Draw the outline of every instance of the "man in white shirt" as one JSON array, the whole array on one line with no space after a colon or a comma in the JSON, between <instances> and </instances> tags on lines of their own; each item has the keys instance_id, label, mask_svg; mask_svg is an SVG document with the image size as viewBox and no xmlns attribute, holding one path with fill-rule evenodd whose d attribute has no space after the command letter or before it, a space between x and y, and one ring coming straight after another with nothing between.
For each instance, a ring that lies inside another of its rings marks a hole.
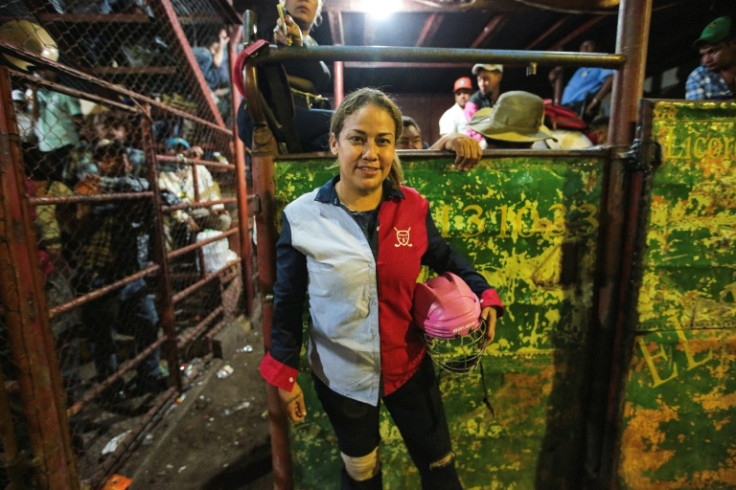
<instances>
[{"instance_id":1,"label":"man in white shirt","mask_svg":"<svg viewBox=\"0 0 736 490\"><path fill-rule=\"evenodd\" d=\"M455 104L443 114L439 121L439 135L443 136L450 133L456 133L465 134L468 127L468 123L464 114L464 107L473 92L472 83L469 77L461 77L455 81L453 90L455 98Z\"/></svg>"}]
</instances>

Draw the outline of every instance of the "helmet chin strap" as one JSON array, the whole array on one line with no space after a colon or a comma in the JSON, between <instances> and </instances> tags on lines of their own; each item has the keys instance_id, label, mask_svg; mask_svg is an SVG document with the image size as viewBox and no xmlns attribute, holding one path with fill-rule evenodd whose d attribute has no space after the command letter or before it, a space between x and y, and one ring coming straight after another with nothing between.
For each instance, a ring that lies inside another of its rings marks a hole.
<instances>
[{"instance_id":1,"label":"helmet chin strap","mask_svg":"<svg viewBox=\"0 0 736 490\"><path fill-rule=\"evenodd\" d=\"M480 365L480 370L482 387L483 391L483 401L486 406L491 414L491 416L495 417L495 412L492 405L490 401L487 385L485 381L484 371L483 366L482 360L479 361Z\"/></svg>"},{"instance_id":2,"label":"helmet chin strap","mask_svg":"<svg viewBox=\"0 0 736 490\"><path fill-rule=\"evenodd\" d=\"M495 417L495 412L490 400L489 392L487 384L485 378L483 365L481 356L475 361L479 364L480 376L480 382L482 389L483 398L481 399L489 411L492 417ZM440 368L437 377L438 386L441 381L442 376L446 369ZM473 368L471 367L462 372L466 372Z\"/></svg>"}]
</instances>

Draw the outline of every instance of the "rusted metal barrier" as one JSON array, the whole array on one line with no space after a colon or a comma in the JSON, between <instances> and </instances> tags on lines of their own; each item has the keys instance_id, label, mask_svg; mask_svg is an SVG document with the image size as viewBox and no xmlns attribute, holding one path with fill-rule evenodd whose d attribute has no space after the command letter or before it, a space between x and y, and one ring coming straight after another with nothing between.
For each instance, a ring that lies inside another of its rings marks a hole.
<instances>
[{"instance_id":1,"label":"rusted metal barrier","mask_svg":"<svg viewBox=\"0 0 736 490\"><path fill-rule=\"evenodd\" d=\"M243 155L235 155L234 130L226 128L190 53L188 19L178 25L172 4L165 0L155 22L143 16L128 19L136 25L153 27L163 21L172 26L170 33L185 56L189 67L159 86L163 91L172 90L165 83L189 84L194 79L202 94L193 93L193 105L177 105L143 82L145 77L165 74L146 73L145 67L102 67L75 69L2 40L0 53L31 64L45 77L0 67L2 112L0 116L2 197L2 304L0 320L11 336L0 340L3 379L0 413L8 476L15 482L35 478L43 488L79 488L80 483L97 487L136 446L142 432L160 417L161 411L188 382L179 369L189 353L182 351L196 341L211 350L214 336L233 319L254 269L250 245L248 194ZM88 217L107 216L116 208L118 223L145 222L144 228L118 228L111 219L107 244L131 240L152 253L141 264L131 265L142 256L129 247L130 256L116 258L121 269L87 283L87 265L92 264L90 251L105 224L101 220L86 228L80 224ZM73 40L60 26L69 22L81 37L96 34L86 28L93 23L108 29L121 18L112 15L42 14L42 22L50 22L61 51L73 49ZM206 213L224 209L226 230L196 241L196 229L175 237L176 216ZM109 304L125 304L127 291L157 319L154 331L141 336L140 322L131 315L145 311L119 307L92 328L88 315L94 307L106 312ZM124 173L105 174L96 152L103 147L113 148L118 137L125 148ZM102 373L91 364L101 344L94 331L106 332L111 331L110 355L118 357L112 370ZM78 134L68 154L44 147L68 120ZM43 132L37 124L28 132L24 121L46 117L42 97L58 98L58 120ZM178 137L201 149L182 158L167 140ZM217 14L197 21L199 32L220 28ZM166 196L163 175L183 180L172 196ZM117 447L98 458L102 448L116 436ZM162 374L147 381L141 373L154 367ZM120 188L122 176L138 183L131 189ZM118 327L132 327L127 336L113 335ZM32 105L14 103L27 95ZM114 186L99 194L97 184ZM148 242L136 234L145 228ZM218 198L204 187L217 187ZM115 133L120 127L127 132L127 137ZM129 80L129 88L119 85L122 79ZM81 61L88 53L75 52Z\"/></svg>"}]
</instances>

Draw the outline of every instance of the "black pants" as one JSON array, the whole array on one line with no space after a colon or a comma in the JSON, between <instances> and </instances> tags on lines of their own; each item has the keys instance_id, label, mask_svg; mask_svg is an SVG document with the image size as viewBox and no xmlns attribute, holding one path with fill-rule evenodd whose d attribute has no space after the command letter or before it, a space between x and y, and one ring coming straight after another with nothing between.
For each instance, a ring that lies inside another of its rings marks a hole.
<instances>
[{"instance_id":1,"label":"black pants","mask_svg":"<svg viewBox=\"0 0 736 490\"><path fill-rule=\"evenodd\" d=\"M436 463L452 452L449 431L433 366L427 355L418 370L401 388L382 399L401 434L410 455L421 476L423 489L449 490L462 488L453 463L436 467ZM379 427L379 406L373 406L341 395L333 391L313 375L315 389L336 434L340 451L349 456L358 457L366 455L378 446L380 440Z\"/></svg>"}]
</instances>

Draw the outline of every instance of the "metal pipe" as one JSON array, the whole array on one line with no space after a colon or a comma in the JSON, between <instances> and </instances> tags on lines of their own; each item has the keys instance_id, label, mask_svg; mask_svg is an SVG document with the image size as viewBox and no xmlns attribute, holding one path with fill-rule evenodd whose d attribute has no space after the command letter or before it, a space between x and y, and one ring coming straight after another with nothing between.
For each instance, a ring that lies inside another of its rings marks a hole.
<instances>
[{"instance_id":1,"label":"metal pipe","mask_svg":"<svg viewBox=\"0 0 736 490\"><path fill-rule=\"evenodd\" d=\"M187 202L182 204L200 204L199 177L199 173L195 164L190 169L192 178L193 202ZM199 272L201 277L205 277L206 275L204 251L204 243L199 242L202 246L196 248L197 258L199 265L200 263Z\"/></svg>"},{"instance_id":2,"label":"metal pipe","mask_svg":"<svg viewBox=\"0 0 736 490\"><path fill-rule=\"evenodd\" d=\"M35 76L14 72L13 77L23 79L31 86L42 87L47 88L53 91L81 99L95 102L108 107L114 107L119 110L132 113L138 113L138 108L117 102L113 100L107 99L88 92L84 92L70 88L64 85L46 80Z\"/></svg>"},{"instance_id":3,"label":"metal pipe","mask_svg":"<svg viewBox=\"0 0 736 490\"><path fill-rule=\"evenodd\" d=\"M233 135L238 203L239 254L242 260L241 275L246 298L245 313L250 316L254 311L253 306L255 291L252 278L254 272L252 256L253 250L250 229L250 215L248 207L248 186L246 176L247 172L245 154L245 145L239 137L237 124L239 107L242 99L239 92L235 90L231 78L231 119L233 123ZM255 12L246 9L243 16L243 28L244 44L250 44L255 38L256 32L256 21ZM232 74L237 53L235 47L237 43L231 43L229 56L230 70Z\"/></svg>"},{"instance_id":4,"label":"metal pipe","mask_svg":"<svg viewBox=\"0 0 736 490\"><path fill-rule=\"evenodd\" d=\"M497 63L523 66L535 61L540 65L557 65L586 67L622 68L626 57L622 54L585 53L575 52L477 49L445 48L384 47L368 46L364 47L344 46L319 46L296 50L270 45L262 51L248 64L276 63L291 60L351 61L400 61L423 62L464 62L468 64L481 63Z\"/></svg>"},{"instance_id":5,"label":"metal pipe","mask_svg":"<svg viewBox=\"0 0 736 490\"><path fill-rule=\"evenodd\" d=\"M275 139L267 125L257 85L257 76L254 64L247 64L245 70L245 88L254 124L254 130L252 146L252 172L254 187L260 209L255 215L257 227L257 245L258 274L261 297L261 316L264 347L266 351L270 348L270 337L273 305L272 301L273 285L275 281L275 245L276 241L275 218L275 185L273 179L274 156L278 153ZM271 438L272 462L275 489L293 489L291 456L289 446L288 423L278 395L278 388L270 384L266 384L267 402Z\"/></svg>"},{"instance_id":6,"label":"metal pipe","mask_svg":"<svg viewBox=\"0 0 736 490\"><path fill-rule=\"evenodd\" d=\"M81 412L86 405L97 397L115 382L123 379L124 375L140 363L157 348L167 341L166 337L160 337L134 357L127 360L119 366L118 370L100 383L97 384L92 388L85 392L80 399L67 409L67 415L71 417Z\"/></svg>"},{"instance_id":7,"label":"metal pipe","mask_svg":"<svg viewBox=\"0 0 736 490\"><path fill-rule=\"evenodd\" d=\"M509 13L497 13L486 25L481 31L481 32L471 44L470 49L481 48L493 34L500 30L500 29L506 22L509 16Z\"/></svg>"},{"instance_id":8,"label":"metal pipe","mask_svg":"<svg viewBox=\"0 0 736 490\"><path fill-rule=\"evenodd\" d=\"M214 171L234 171L236 167L234 164L224 163L214 161L189 158L180 158L176 156L157 154L156 157L157 161L182 164L195 165L202 165L212 169Z\"/></svg>"},{"instance_id":9,"label":"metal pipe","mask_svg":"<svg viewBox=\"0 0 736 490\"><path fill-rule=\"evenodd\" d=\"M150 106L146 106L144 116L141 121L141 134L142 144L148 164L148 177L154 192L152 203L154 220L153 227L153 250L154 260L161 268L158 286L158 303L160 322L161 327L167 340L162 350L169 367L169 379L178 391L182 390L182 379L178 368L179 360L179 354L176 345L176 323L173 299L173 285L169 265L165 240L164 217L161 208L163 200L158 182L159 170L153 128L153 123L150 112Z\"/></svg>"},{"instance_id":10,"label":"metal pipe","mask_svg":"<svg viewBox=\"0 0 736 490\"><path fill-rule=\"evenodd\" d=\"M341 103L344 97L344 73L345 63L341 61L335 61L333 67L334 91L334 101L335 107L338 107Z\"/></svg>"},{"instance_id":11,"label":"metal pipe","mask_svg":"<svg viewBox=\"0 0 736 490\"><path fill-rule=\"evenodd\" d=\"M621 53L626 61L621 70L615 75L612 93L612 100L611 125L609 129L608 142L613 145L630 145L633 139L638 113L638 103L643 93L645 77L647 50L651 17L652 0L621 0L617 41L617 52Z\"/></svg>"},{"instance_id":12,"label":"metal pipe","mask_svg":"<svg viewBox=\"0 0 736 490\"><path fill-rule=\"evenodd\" d=\"M638 116L637 105L643 93L647 47L653 0L622 0L619 9L616 51L625 58L624 66L614 75L612 110L608 141L613 145L613 158L607 167L602 207L606 210L601 226L599 272L596 286L597 324L591 331L595 335L591 340L589 364L592 372L589 395L588 422L588 460L585 466L589 472L586 477L593 487L604 488L615 487L618 459L616 440L620 422L619 405L622 377L630 351L625 348L625 326L632 313L625 311L626 298L630 293L631 267L636 231L625 223L639 212L640 198L639 186L625 168L626 152L631 145Z\"/></svg>"},{"instance_id":13,"label":"metal pipe","mask_svg":"<svg viewBox=\"0 0 736 490\"><path fill-rule=\"evenodd\" d=\"M199 250L208 244L228 237L239 233L239 229L232 229L225 231L218 235L180 248L168 253L166 257L170 260L181 256L193 251Z\"/></svg>"},{"instance_id":14,"label":"metal pipe","mask_svg":"<svg viewBox=\"0 0 736 490\"><path fill-rule=\"evenodd\" d=\"M228 139L231 135L230 130L213 122L203 119L191 113L173 107L141 94L101 80L86 73L63 64L51 61L45 58L23 50L6 41L0 41L0 51L29 62L39 68L48 69L55 72L67 75L79 80L83 80L93 85L128 97L136 102L158 108L167 113L178 116L208 127L216 132L217 137Z\"/></svg>"},{"instance_id":15,"label":"metal pipe","mask_svg":"<svg viewBox=\"0 0 736 490\"><path fill-rule=\"evenodd\" d=\"M183 203L171 206L162 206L161 208L162 212L169 212L184 209L209 207L213 205L220 204L230 204L238 202L238 198L225 198L219 200L209 201L205 201L193 203Z\"/></svg>"},{"instance_id":16,"label":"metal pipe","mask_svg":"<svg viewBox=\"0 0 736 490\"><path fill-rule=\"evenodd\" d=\"M71 310L123 287L139 279L158 273L160 269L159 265L155 264L113 283L107 285L91 292L77 297L70 301L59 305L49 310L50 318Z\"/></svg>"},{"instance_id":17,"label":"metal pipe","mask_svg":"<svg viewBox=\"0 0 736 490\"><path fill-rule=\"evenodd\" d=\"M242 28L243 36L242 42L245 47L255 41L257 36L257 16L255 11L250 9L246 9L243 14ZM234 54L234 49L231 49L231 55ZM229 60L235 60L232 55Z\"/></svg>"},{"instance_id":18,"label":"metal pipe","mask_svg":"<svg viewBox=\"0 0 736 490\"><path fill-rule=\"evenodd\" d=\"M17 370L21 399L27 423L28 435L38 469L36 473L41 487L48 489L79 489L79 478L76 461L71 446L71 439L65 407L65 395L51 327L42 274L39 261L31 211L24 199L25 192L22 155L11 96L12 84L9 70L0 68L0 176L0 234L3 238L0 248L0 292L9 344Z\"/></svg>"},{"instance_id":19,"label":"metal pipe","mask_svg":"<svg viewBox=\"0 0 736 490\"><path fill-rule=\"evenodd\" d=\"M635 319L636 310L627 310L630 298L635 296L632 286L634 255L636 248L638 221L642 208L643 173L639 171L632 174L622 165L617 165L612 168L609 191L609 201L622 211L611 223L611 229L606 231L608 237L619 236L622 242L615 247L611 246L606 251L606 273L618 275L616 297L611 290L610 311L600 311L613 321L613 336L611 358L611 373L607 383L608 393L605 430L602 442L601 474L607 477L609 483L615 481L620 461L620 452L617 446L618 435L623 416L619 403L623 395L624 377L632 351L632 337L628 329ZM618 26L617 51L626 55L627 63L614 77L612 122L609 132L609 143L617 147L628 147L632 144L639 115L640 100L644 90L647 51L653 0L622 0ZM628 180L628 188L619 184Z\"/></svg>"},{"instance_id":20,"label":"metal pipe","mask_svg":"<svg viewBox=\"0 0 736 490\"><path fill-rule=\"evenodd\" d=\"M188 329L180 335L177 346L182 351L188 344L201 335L214 320L219 315L223 314L224 310L222 305L213 310L202 320L194 326Z\"/></svg>"},{"instance_id":21,"label":"metal pipe","mask_svg":"<svg viewBox=\"0 0 736 490\"><path fill-rule=\"evenodd\" d=\"M188 73L194 76L199 92L197 95L201 96L205 102L205 106L215 123L225 129L225 124L215 103L208 85L196 60L193 52L189 47L189 41L180 23L177 15L170 1L160 1L158 2L151 2L150 5L158 19L163 19L161 25L171 27L171 31L178 42L173 43L175 53L179 61L188 68Z\"/></svg>"},{"instance_id":22,"label":"metal pipe","mask_svg":"<svg viewBox=\"0 0 736 490\"><path fill-rule=\"evenodd\" d=\"M223 275L242 259L238 259L231 262L221 269L209 275L179 292L172 297L172 302L177 303L198 289L202 288L206 284Z\"/></svg>"},{"instance_id":23,"label":"metal pipe","mask_svg":"<svg viewBox=\"0 0 736 490\"><path fill-rule=\"evenodd\" d=\"M114 193L95 195L79 195L59 197L28 197L28 203L33 206L56 204L87 203L96 202L103 202L124 200L149 199L153 196L153 192L136 192L134 193Z\"/></svg>"},{"instance_id":24,"label":"metal pipe","mask_svg":"<svg viewBox=\"0 0 736 490\"><path fill-rule=\"evenodd\" d=\"M569 33L564 37L556 42L555 45L556 49L562 49L564 45L573 40L577 38L591 29L594 25L603 20L606 16L601 15L593 18L589 20Z\"/></svg>"}]
</instances>

